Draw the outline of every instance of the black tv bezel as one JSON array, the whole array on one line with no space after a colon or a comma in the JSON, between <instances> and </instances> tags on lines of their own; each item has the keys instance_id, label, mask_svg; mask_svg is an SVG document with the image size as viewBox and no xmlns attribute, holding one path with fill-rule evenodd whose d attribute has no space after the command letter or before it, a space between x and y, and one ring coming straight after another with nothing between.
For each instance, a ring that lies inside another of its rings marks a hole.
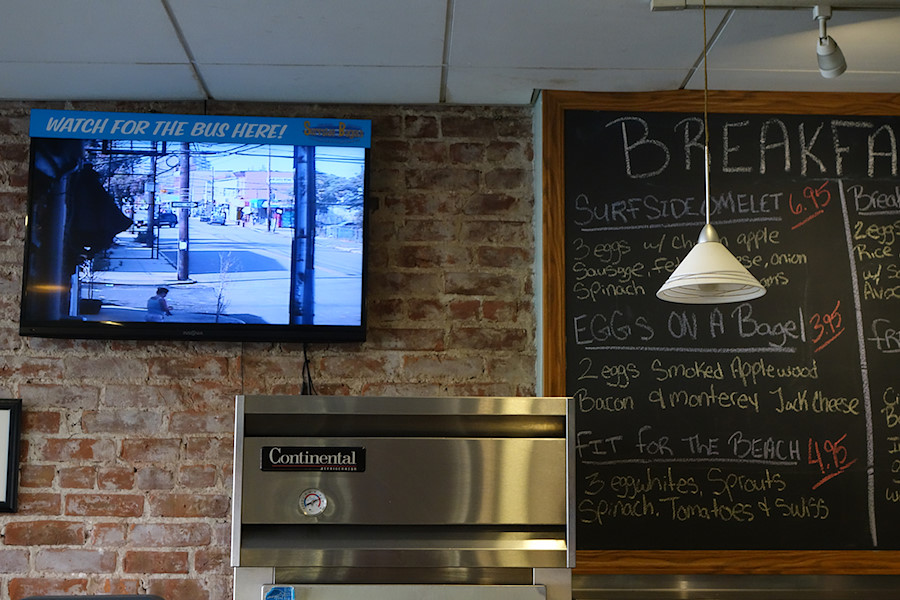
<instances>
[{"instance_id":1,"label":"black tv bezel","mask_svg":"<svg viewBox=\"0 0 900 600\"><path fill-rule=\"evenodd\" d=\"M288 343L344 343L363 342L367 339L368 321L367 305L369 272L368 263L370 238L369 229L371 206L370 190L371 160L370 147L364 146L361 286L360 323L348 325L328 325L277 323L256 324L166 322L162 323L147 323L140 321L127 321L115 322L69 318L54 320L27 320L25 306L28 300L29 268L37 250L33 247L32 228L36 226L33 217L34 204L35 152L30 140L40 136L29 137L29 164L26 232L19 314L19 335L29 337L81 340L182 341L238 342L259 343L271 342ZM249 116L233 118L269 121L266 119ZM329 144L295 144L319 147L331 146ZM93 139L90 135L76 139ZM300 119L276 119L282 121Z\"/></svg>"}]
</instances>

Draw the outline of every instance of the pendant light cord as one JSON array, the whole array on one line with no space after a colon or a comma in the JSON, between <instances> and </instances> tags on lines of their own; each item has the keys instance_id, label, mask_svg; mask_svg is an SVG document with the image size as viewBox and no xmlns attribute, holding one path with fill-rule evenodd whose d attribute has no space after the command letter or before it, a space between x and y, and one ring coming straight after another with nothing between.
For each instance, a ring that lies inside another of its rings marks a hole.
<instances>
[{"instance_id":1,"label":"pendant light cord","mask_svg":"<svg viewBox=\"0 0 900 600\"><path fill-rule=\"evenodd\" d=\"M707 57L708 53L706 7L706 0L703 0L703 36L704 40L703 47L704 98L704 103L703 107L704 115L704 133L705 137L704 148L705 182L705 194L706 226L710 225L710 173L709 144L708 107L708 78Z\"/></svg>"}]
</instances>

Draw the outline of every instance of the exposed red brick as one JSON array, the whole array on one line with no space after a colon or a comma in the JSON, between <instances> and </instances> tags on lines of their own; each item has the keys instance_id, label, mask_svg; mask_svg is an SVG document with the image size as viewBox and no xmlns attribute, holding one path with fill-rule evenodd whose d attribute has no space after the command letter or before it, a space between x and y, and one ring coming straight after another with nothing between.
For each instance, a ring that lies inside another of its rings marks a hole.
<instances>
[{"instance_id":1,"label":"exposed red brick","mask_svg":"<svg viewBox=\"0 0 900 600\"><path fill-rule=\"evenodd\" d=\"M228 516L230 507L230 497L224 495L210 494L178 494L154 493L150 499L151 515L162 517L204 517L211 518Z\"/></svg>"},{"instance_id":2,"label":"exposed red brick","mask_svg":"<svg viewBox=\"0 0 900 600\"><path fill-rule=\"evenodd\" d=\"M233 457L233 452L234 446L233 437L216 437L190 438L186 440L184 452L184 459L187 461L211 461L218 462L222 464L229 462Z\"/></svg>"},{"instance_id":3,"label":"exposed red brick","mask_svg":"<svg viewBox=\"0 0 900 600\"><path fill-rule=\"evenodd\" d=\"M488 162L502 162L519 165L530 163L533 159L533 152L531 144L521 140L511 141L504 141L494 140L488 144L485 157Z\"/></svg>"},{"instance_id":4,"label":"exposed red brick","mask_svg":"<svg viewBox=\"0 0 900 600\"><path fill-rule=\"evenodd\" d=\"M523 189L532 185L531 172L527 170L518 168L498 168L484 173L484 179L487 189L492 190L512 190Z\"/></svg>"},{"instance_id":5,"label":"exposed red brick","mask_svg":"<svg viewBox=\"0 0 900 600\"><path fill-rule=\"evenodd\" d=\"M194 562L194 569L199 573L218 572L222 572L230 567L230 552L226 549L205 549L196 551Z\"/></svg>"},{"instance_id":6,"label":"exposed red brick","mask_svg":"<svg viewBox=\"0 0 900 600\"><path fill-rule=\"evenodd\" d=\"M115 552L92 549L48 548L38 550L35 554L34 562L36 570L57 573L108 573L115 570L117 561Z\"/></svg>"},{"instance_id":7,"label":"exposed red brick","mask_svg":"<svg viewBox=\"0 0 900 600\"><path fill-rule=\"evenodd\" d=\"M336 371L344 369L348 372L352 372L364 375L370 375L383 377L388 375L391 366L387 364L383 357L371 357L364 355L357 356L351 355L336 355L322 360L321 368L331 371Z\"/></svg>"},{"instance_id":8,"label":"exposed red brick","mask_svg":"<svg viewBox=\"0 0 900 600\"><path fill-rule=\"evenodd\" d=\"M126 356L119 355L116 360L111 361L106 357L88 357L82 356L70 358L65 360L66 377L74 379L87 379L94 378L99 373L105 373L108 378L117 381L146 381L148 370L147 361L138 357L131 358Z\"/></svg>"},{"instance_id":9,"label":"exposed red brick","mask_svg":"<svg viewBox=\"0 0 900 600\"><path fill-rule=\"evenodd\" d=\"M210 488L215 486L217 478L217 469L215 465L188 465L180 468L178 474L177 481L178 485L188 488Z\"/></svg>"},{"instance_id":10,"label":"exposed red brick","mask_svg":"<svg viewBox=\"0 0 900 600\"><path fill-rule=\"evenodd\" d=\"M6 377L12 374L16 374L33 378L48 378L59 379L63 377L64 371L61 361L51 359L31 358L15 356L2 356L0 359L0 376ZM0 220L0 236L3 236L2 225L2 220Z\"/></svg>"},{"instance_id":11,"label":"exposed red brick","mask_svg":"<svg viewBox=\"0 0 900 600\"><path fill-rule=\"evenodd\" d=\"M522 270L532 263L534 258L533 253L530 248L514 247L502 246L504 247L488 246L477 248L476 255L477 258L476 263L480 266L488 268L498 268Z\"/></svg>"},{"instance_id":12,"label":"exposed red brick","mask_svg":"<svg viewBox=\"0 0 900 600\"><path fill-rule=\"evenodd\" d=\"M149 465L138 468L135 474L135 483L137 488L142 490L165 489L172 489L175 485L175 478L174 474L169 468L152 465Z\"/></svg>"},{"instance_id":13,"label":"exposed red brick","mask_svg":"<svg viewBox=\"0 0 900 600\"><path fill-rule=\"evenodd\" d=\"M19 385L19 394L22 398L25 405L33 409L56 408L70 408L78 410L96 408L100 401L99 388L87 385L72 386L63 383L55 384L29 384ZM36 344L49 342L43 341Z\"/></svg>"},{"instance_id":14,"label":"exposed red brick","mask_svg":"<svg viewBox=\"0 0 900 600\"><path fill-rule=\"evenodd\" d=\"M168 438L142 438L138 439L127 439L123 441L121 450L122 458L130 462L157 462L162 464L177 462L181 446L181 439Z\"/></svg>"},{"instance_id":15,"label":"exposed red brick","mask_svg":"<svg viewBox=\"0 0 900 600\"><path fill-rule=\"evenodd\" d=\"M169 431L173 433L229 433L233 431L234 423L234 415L232 410L227 413L211 414L205 412L195 411L190 412L179 412L173 413L170 417Z\"/></svg>"},{"instance_id":16,"label":"exposed red brick","mask_svg":"<svg viewBox=\"0 0 900 600\"><path fill-rule=\"evenodd\" d=\"M20 470L20 475L19 484L20 488L27 487L39 488L48 487L52 485L56 475L56 468L51 465L45 465L23 464Z\"/></svg>"},{"instance_id":17,"label":"exposed red brick","mask_svg":"<svg viewBox=\"0 0 900 600\"><path fill-rule=\"evenodd\" d=\"M59 474L59 484L61 488L87 489L91 489L95 486L96 480L96 468L91 466L79 466L75 467L65 467L60 469Z\"/></svg>"},{"instance_id":18,"label":"exposed red brick","mask_svg":"<svg viewBox=\"0 0 900 600\"><path fill-rule=\"evenodd\" d=\"M61 514L61 496L57 493L33 493L20 491L18 498L19 511L23 514L32 515L56 515Z\"/></svg>"},{"instance_id":19,"label":"exposed red brick","mask_svg":"<svg viewBox=\"0 0 900 600\"><path fill-rule=\"evenodd\" d=\"M373 152L377 151L383 160L395 163L399 163L406 162L410 156L409 149L409 142L405 140L385 140L373 143Z\"/></svg>"},{"instance_id":20,"label":"exposed red brick","mask_svg":"<svg viewBox=\"0 0 900 600\"><path fill-rule=\"evenodd\" d=\"M534 241L534 232L528 223L520 221L477 220L467 222L462 224L460 241L469 243L484 244L518 245L522 247L532 248Z\"/></svg>"},{"instance_id":21,"label":"exposed red brick","mask_svg":"<svg viewBox=\"0 0 900 600\"><path fill-rule=\"evenodd\" d=\"M211 530L209 525L205 523L147 523L132 525L128 533L128 538L132 545L140 547L165 547L208 546L211 541Z\"/></svg>"},{"instance_id":22,"label":"exposed red brick","mask_svg":"<svg viewBox=\"0 0 900 600\"><path fill-rule=\"evenodd\" d=\"M115 457L116 449L113 440L88 438L78 438L74 439L48 439L43 446L42 459L56 461L83 460L112 461Z\"/></svg>"},{"instance_id":23,"label":"exposed red brick","mask_svg":"<svg viewBox=\"0 0 900 600\"><path fill-rule=\"evenodd\" d=\"M439 124L437 118L431 116L413 115L406 115L403 122L405 135L412 138L436 138L439 134Z\"/></svg>"},{"instance_id":24,"label":"exposed red brick","mask_svg":"<svg viewBox=\"0 0 900 600\"><path fill-rule=\"evenodd\" d=\"M151 375L185 380L208 379L220 379L226 376L229 371L228 359L224 357L208 356L200 356L196 357L159 357L150 359Z\"/></svg>"},{"instance_id":25,"label":"exposed red brick","mask_svg":"<svg viewBox=\"0 0 900 600\"><path fill-rule=\"evenodd\" d=\"M522 284L520 279L513 275L494 273L455 272L446 274L446 291L453 294L472 295L483 297L497 296L506 297L514 296L522 293Z\"/></svg>"},{"instance_id":26,"label":"exposed red brick","mask_svg":"<svg viewBox=\"0 0 900 600\"><path fill-rule=\"evenodd\" d=\"M479 162L483 160L485 155L485 144L478 142L452 143L449 148L449 158L451 162L460 163L468 163Z\"/></svg>"},{"instance_id":27,"label":"exposed red brick","mask_svg":"<svg viewBox=\"0 0 900 600\"><path fill-rule=\"evenodd\" d=\"M18 545L84 545L86 536L83 523L78 522L42 520L43 521L21 521L8 523L4 530L4 544L13 546Z\"/></svg>"},{"instance_id":28,"label":"exposed red brick","mask_svg":"<svg viewBox=\"0 0 900 600\"><path fill-rule=\"evenodd\" d=\"M98 469L97 480L99 489L104 490L126 490L134 488L135 472L134 468L128 467L102 467Z\"/></svg>"},{"instance_id":29,"label":"exposed red brick","mask_svg":"<svg viewBox=\"0 0 900 600\"><path fill-rule=\"evenodd\" d=\"M460 191L465 190L474 191L478 189L481 176L480 171L472 168L444 166L409 170L406 177L406 185L412 189L421 189Z\"/></svg>"},{"instance_id":30,"label":"exposed red brick","mask_svg":"<svg viewBox=\"0 0 900 600\"><path fill-rule=\"evenodd\" d=\"M425 297L432 298L439 295L443 290L442 279L439 275L432 273L404 273L394 272L378 277L376 282L373 282L372 287L384 289L384 293L394 293L409 297Z\"/></svg>"},{"instance_id":31,"label":"exposed red brick","mask_svg":"<svg viewBox=\"0 0 900 600\"><path fill-rule=\"evenodd\" d=\"M55 434L59 432L61 420L61 416L59 412L53 411L39 411L23 410L22 423L24 430L32 433Z\"/></svg>"},{"instance_id":32,"label":"exposed red brick","mask_svg":"<svg viewBox=\"0 0 900 600\"><path fill-rule=\"evenodd\" d=\"M458 348L519 352L524 351L531 340L527 332L523 329L507 328L498 329L482 327L455 328L450 335L450 343L453 347Z\"/></svg>"},{"instance_id":33,"label":"exposed red brick","mask_svg":"<svg viewBox=\"0 0 900 600\"><path fill-rule=\"evenodd\" d=\"M452 219L436 219L432 217L422 220L407 220L396 236L397 242L425 242L433 244L440 242L452 242L458 237L457 226ZM438 211L431 211L432 215ZM459 246L453 242L452 246Z\"/></svg>"},{"instance_id":34,"label":"exposed red brick","mask_svg":"<svg viewBox=\"0 0 900 600\"><path fill-rule=\"evenodd\" d=\"M95 523L90 532L90 542L94 547L113 548L124 546L126 542L126 536L127 526L123 523Z\"/></svg>"},{"instance_id":35,"label":"exposed red brick","mask_svg":"<svg viewBox=\"0 0 900 600\"><path fill-rule=\"evenodd\" d=\"M410 328L406 329L392 328L373 328L368 330L368 339L385 349L412 351L426 351L439 352L445 348L445 331L441 329L420 329Z\"/></svg>"},{"instance_id":36,"label":"exposed red brick","mask_svg":"<svg viewBox=\"0 0 900 600\"><path fill-rule=\"evenodd\" d=\"M2 549L0 552L0 573L8 574L19 573L27 573L29 566L29 557L30 553L28 549Z\"/></svg>"},{"instance_id":37,"label":"exposed red brick","mask_svg":"<svg viewBox=\"0 0 900 600\"><path fill-rule=\"evenodd\" d=\"M407 303L408 317L415 321L427 321L446 317L447 311L446 303L436 299L417 299L410 299Z\"/></svg>"},{"instance_id":38,"label":"exposed red brick","mask_svg":"<svg viewBox=\"0 0 900 600\"><path fill-rule=\"evenodd\" d=\"M65 501L65 514L75 516L134 517L143 515L144 497L139 495L125 494L108 494L98 493L96 494L67 494Z\"/></svg>"},{"instance_id":39,"label":"exposed red brick","mask_svg":"<svg viewBox=\"0 0 900 600\"><path fill-rule=\"evenodd\" d=\"M151 582L148 590L150 594L157 595L168 600L210 600L211 596L208 590L206 590L201 582L191 579L158 579L154 578ZM221 597L217 595L216 600Z\"/></svg>"},{"instance_id":40,"label":"exposed red brick","mask_svg":"<svg viewBox=\"0 0 900 600\"><path fill-rule=\"evenodd\" d=\"M518 323L526 314L530 319L533 314L533 307L531 303L523 303L516 301L492 300L485 300L482 305L482 309L484 318L491 321L500 322Z\"/></svg>"},{"instance_id":41,"label":"exposed red brick","mask_svg":"<svg viewBox=\"0 0 900 600\"><path fill-rule=\"evenodd\" d=\"M509 194L483 192L470 196L463 209L466 214L477 215L497 215L510 219L515 218L523 222L530 221L531 213L531 206L518 197Z\"/></svg>"},{"instance_id":42,"label":"exposed red brick","mask_svg":"<svg viewBox=\"0 0 900 600\"><path fill-rule=\"evenodd\" d=\"M392 299L371 300L367 303L372 314L370 318L370 324L392 322L402 318L405 304L401 299L394 298ZM409 318L416 318L411 313Z\"/></svg>"},{"instance_id":43,"label":"exposed red brick","mask_svg":"<svg viewBox=\"0 0 900 600\"><path fill-rule=\"evenodd\" d=\"M107 386L104 397L104 405L108 407L120 407L125 408L137 406L147 410L151 408L166 408L171 410L172 406L177 406L180 398L176 388L159 385L119 385L115 384Z\"/></svg>"},{"instance_id":44,"label":"exposed red brick","mask_svg":"<svg viewBox=\"0 0 900 600\"><path fill-rule=\"evenodd\" d=\"M58 595L84 595L87 591L87 580L82 578L66 579L57 579L46 577L35 577L33 578L14 578L10 580L8 587L10 600L20 600L29 596Z\"/></svg>"},{"instance_id":45,"label":"exposed red brick","mask_svg":"<svg viewBox=\"0 0 900 600\"><path fill-rule=\"evenodd\" d=\"M467 248L450 248L444 245L406 245L396 250L393 262L398 268L430 268L459 265L469 263L469 254Z\"/></svg>"},{"instance_id":46,"label":"exposed red brick","mask_svg":"<svg viewBox=\"0 0 900 600\"><path fill-rule=\"evenodd\" d=\"M409 143L409 149L410 155L414 157L417 162L443 164L447 162L448 158L448 147L446 143L434 141L423 141L420 140Z\"/></svg>"},{"instance_id":47,"label":"exposed red brick","mask_svg":"<svg viewBox=\"0 0 900 600\"><path fill-rule=\"evenodd\" d=\"M154 436L161 428L162 414L141 409L126 410L117 409L115 410L93 411L85 411L82 417L82 428L87 433L97 433L101 432L130 434L143 433Z\"/></svg>"},{"instance_id":48,"label":"exposed red brick","mask_svg":"<svg viewBox=\"0 0 900 600\"><path fill-rule=\"evenodd\" d=\"M188 553L180 551L127 551L125 555L123 565L124 572L145 574L154 573L188 573Z\"/></svg>"},{"instance_id":49,"label":"exposed red brick","mask_svg":"<svg viewBox=\"0 0 900 600\"><path fill-rule=\"evenodd\" d=\"M449 303L449 312L454 320L473 320L479 318L479 310L481 306L481 301L477 300L462 300L460 301L453 301Z\"/></svg>"},{"instance_id":50,"label":"exposed red brick","mask_svg":"<svg viewBox=\"0 0 900 600\"><path fill-rule=\"evenodd\" d=\"M90 593L128 595L135 595L142 592L142 584L140 579L106 578L100 579L95 576L91 580L89 584Z\"/></svg>"},{"instance_id":51,"label":"exposed red brick","mask_svg":"<svg viewBox=\"0 0 900 600\"><path fill-rule=\"evenodd\" d=\"M484 370L483 360L477 356L457 358L444 355L436 356L408 357L404 360L403 372L406 377L413 380L430 377L440 373L449 377L455 381L477 378Z\"/></svg>"},{"instance_id":52,"label":"exposed red brick","mask_svg":"<svg viewBox=\"0 0 900 600\"><path fill-rule=\"evenodd\" d=\"M497 137L496 120L489 117L453 116L448 115L441 118L441 124L442 134L446 137L478 138L491 139Z\"/></svg>"}]
</instances>

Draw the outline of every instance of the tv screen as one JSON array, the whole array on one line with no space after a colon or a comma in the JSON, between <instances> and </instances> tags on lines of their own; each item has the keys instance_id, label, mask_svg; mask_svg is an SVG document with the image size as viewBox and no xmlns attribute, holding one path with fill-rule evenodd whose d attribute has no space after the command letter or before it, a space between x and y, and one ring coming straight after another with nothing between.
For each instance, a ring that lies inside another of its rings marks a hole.
<instances>
[{"instance_id":1,"label":"tv screen","mask_svg":"<svg viewBox=\"0 0 900 600\"><path fill-rule=\"evenodd\" d=\"M370 121L308 118L272 118L32 110L30 127L31 147L27 233L20 318L21 335L67 338L316 342L365 340L367 189L371 127Z\"/></svg>"}]
</instances>

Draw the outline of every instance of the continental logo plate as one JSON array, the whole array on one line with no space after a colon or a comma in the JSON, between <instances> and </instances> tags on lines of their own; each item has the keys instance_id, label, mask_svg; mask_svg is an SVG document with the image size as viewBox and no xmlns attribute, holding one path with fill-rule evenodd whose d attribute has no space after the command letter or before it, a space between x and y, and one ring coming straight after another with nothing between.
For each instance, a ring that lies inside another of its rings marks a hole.
<instances>
[{"instance_id":1,"label":"continental logo plate","mask_svg":"<svg viewBox=\"0 0 900 600\"><path fill-rule=\"evenodd\" d=\"M323 471L364 472L366 464L366 449L362 447L327 447L265 446L261 448L261 471Z\"/></svg>"}]
</instances>

